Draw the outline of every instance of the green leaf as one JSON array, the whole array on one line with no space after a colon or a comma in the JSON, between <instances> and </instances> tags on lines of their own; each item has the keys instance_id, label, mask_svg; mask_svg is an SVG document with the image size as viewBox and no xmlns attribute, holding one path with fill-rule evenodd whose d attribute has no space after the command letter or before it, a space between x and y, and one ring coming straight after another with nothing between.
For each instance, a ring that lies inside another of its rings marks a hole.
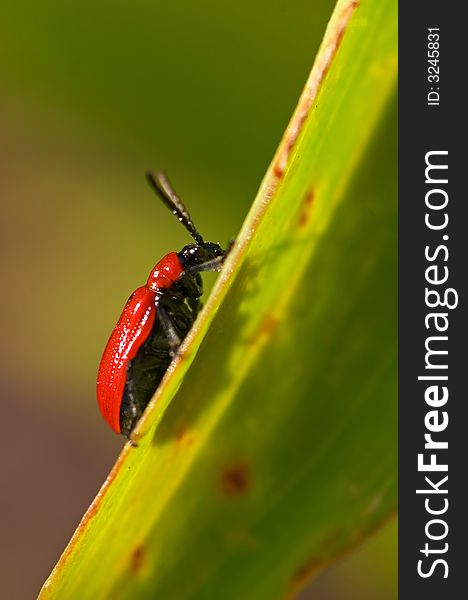
<instances>
[{"instance_id":1,"label":"green leaf","mask_svg":"<svg viewBox=\"0 0 468 600\"><path fill-rule=\"evenodd\" d=\"M40 598L237 598L267 599L292 595L305 580L379 526L396 508L396 256L396 3L392 0L364 0L360 3L339 0L299 105L204 311L184 345L184 354L173 364L138 427L138 448L126 446L108 479L91 506L42 591Z\"/></svg>"}]
</instances>

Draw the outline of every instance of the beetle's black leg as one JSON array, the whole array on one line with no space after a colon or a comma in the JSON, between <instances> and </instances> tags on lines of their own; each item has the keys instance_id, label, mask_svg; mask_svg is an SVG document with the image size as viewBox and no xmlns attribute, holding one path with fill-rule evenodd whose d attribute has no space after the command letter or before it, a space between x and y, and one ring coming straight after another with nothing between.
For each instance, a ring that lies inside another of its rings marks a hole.
<instances>
[{"instance_id":1,"label":"beetle's black leg","mask_svg":"<svg viewBox=\"0 0 468 600\"><path fill-rule=\"evenodd\" d=\"M157 302L157 308L159 321L169 344L169 351L172 358L176 355L178 349L181 343L181 340L177 333L173 324L169 316L161 302Z\"/></svg>"},{"instance_id":2,"label":"beetle's black leg","mask_svg":"<svg viewBox=\"0 0 468 600\"><path fill-rule=\"evenodd\" d=\"M190 297L186 300L191 310L193 320L195 321L196 318L203 306L203 303L197 298Z\"/></svg>"},{"instance_id":3,"label":"beetle's black leg","mask_svg":"<svg viewBox=\"0 0 468 600\"><path fill-rule=\"evenodd\" d=\"M232 249L235 243L235 239L233 238L232 237L229 241L224 254L224 258L226 258L228 256Z\"/></svg>"}]
</instances>

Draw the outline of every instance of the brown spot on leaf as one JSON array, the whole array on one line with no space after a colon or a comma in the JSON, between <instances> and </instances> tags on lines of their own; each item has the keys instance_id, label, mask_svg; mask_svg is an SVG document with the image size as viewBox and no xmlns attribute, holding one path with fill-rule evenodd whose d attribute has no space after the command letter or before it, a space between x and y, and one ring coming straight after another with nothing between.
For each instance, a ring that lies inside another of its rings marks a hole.
<instances>
[{"instance_id":1,"label":"brown spot on leaf","mask_svg":"<svg viewBox=\"0 0 468 600\"><path fill-rule=\"evenodd\" d=\"M195 438L187 428L181 428L178 432L175 437L176 447L177 449L181 449L183 447L188 447L193 445Z\"/></svg>"},{"instance_id":2,"label":"brown spot on leaf","mask_svg":"<svg viewBox=\"0 0 468 600\"><path fill-rule=\"evenodd\" d=\"M265 316L257 330L254 334L247 339L247 344L250 345L254 344L259 341L261 337L265 336L269 337L273 334L277 327L279 322L277 317L271 313L265 314Z\"/></svg>"},{"instance_id":3,"label":"brown spot on leaf","mask_svg":"<svg viewBox=\"0 0 468 600\"><path fill-rule=\"evenodd\" d=\"M281 164L279 160L277 161L276 161L273 167L273 171L275 176L279 179L280 179L283 177L284 173L283 165Z\"/></svg>"},{"instance_id":4,"label":"brown spot on leaf","mask_svg":"<svg viewBox=\"0 0 468 600\"><path fill-rule=\"evenodd\" d=\"M306 194L303 201L299 218L299 227L304 228L308 223L310 219L311 211L315 195L314 191L311 188Z\"/></svg>"},{"instance_id":5,"label":"brown spot on leaf","mask_svg":"<svg viewBox=\"0 0 468 600\"><path fill-rule=\"evenodd\" d=\"M291 580L284 598L289 600L290 599L296 598L297 594L305 587L305 585L321 571L329 561L325 556L317 555L297 568L293 574Z\"/></svg>"},{"instance_id":6,"label":"brown spot on leaf","mask_svg":"<svg viewBox=\"0 0 468 600\"><path fill-rule=\"evenodd\" d=\"M322 565L322 561L318 559L314 559L309 562L299 567L294 574L292 580L292 586L297 590L303 588L306 583L319 571Z\"/></svg>"},{"instance_id":7,"label":"brown spot on leaf","mask_svg":"<svg viewBox=\"0 0 468 600\"><path fill-rule=\"evenodd\" d=\"M330 531L322 540L317 548L313 557L298 567L292 576L285 598L295 598L300 590L328 564L336 552L340 547L340 542L343 536L341 529L336 529Z\"/></svg>"},{"instance_id":8,"label":"brown spot on leaf","mask_svg":"<svg viewBox=\"0 0 468 600\"><path fill-rule=\"evenodd\" d=\"M234 463L224 468L221 473L220 480L220 488L224 495L230 497L239 497L245 494L251 485L251 477L247 464L238 462L239 463Z\"/></svg>"},{"instance_id":9,"label":"brown spot on leaf","mask_svg":"<svg viewBox=\"0 0 468 600\"><path fill-rule=\"evenodd\" d=\"M139 574L143 567L145 562L146 554L144 546L140 545L136 547L132 553L130 561L130 567L131 571L135 574Z\"/></svg>"},{"instance_id":10,"label":"brown spot on leaf","mask_svg":"<svg viewBox=\"0 0 468 600\"><path fill-rule=\"evenodd\" d=\"M270 336L275 330L278 324L278 318L271 313L267 314L262 322L261 327L259 333Z\"/></svg>"}]
</instances>

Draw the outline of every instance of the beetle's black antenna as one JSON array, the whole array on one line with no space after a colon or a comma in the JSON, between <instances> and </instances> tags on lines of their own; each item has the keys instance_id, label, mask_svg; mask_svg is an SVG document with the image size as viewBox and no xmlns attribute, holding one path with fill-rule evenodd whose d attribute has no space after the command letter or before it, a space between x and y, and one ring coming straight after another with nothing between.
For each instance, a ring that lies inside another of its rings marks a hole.
<instances>
[{"instance_id":1,"label":"beetle's black antenna","mask_svg":"<svg viewBox=\"0 0 468 600\"><path fill-rule=\"evenodd\" d=\"M158 171L154 176L152 172L145 173L147 180L151 187L156 193L162 201L171 211L185 227L198 244L203 244L204 240L194 225L189 213L181 200L177 195L164 172Z\"/></svg>"}]
</instances>

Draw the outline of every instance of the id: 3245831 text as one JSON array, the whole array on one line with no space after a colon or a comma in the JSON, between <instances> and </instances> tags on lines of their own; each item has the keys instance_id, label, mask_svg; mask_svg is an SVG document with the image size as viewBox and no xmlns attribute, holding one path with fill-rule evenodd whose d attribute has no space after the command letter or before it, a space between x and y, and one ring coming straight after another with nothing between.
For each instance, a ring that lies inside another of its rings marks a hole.
<instances>
[{"instance_id":1,"label":"id: 3245831 text","mask_svg":"<svg viewBox=\"0 0 468 600\"><path fill-rule=\"evenodd\" d=\"M427 80L428 84L427 105L430 106L439 106L440 102L440 86L439 88L440 74L439 64L440 56L440 39L439 28L427 28Z\"/></svg>"}]
</instances>

